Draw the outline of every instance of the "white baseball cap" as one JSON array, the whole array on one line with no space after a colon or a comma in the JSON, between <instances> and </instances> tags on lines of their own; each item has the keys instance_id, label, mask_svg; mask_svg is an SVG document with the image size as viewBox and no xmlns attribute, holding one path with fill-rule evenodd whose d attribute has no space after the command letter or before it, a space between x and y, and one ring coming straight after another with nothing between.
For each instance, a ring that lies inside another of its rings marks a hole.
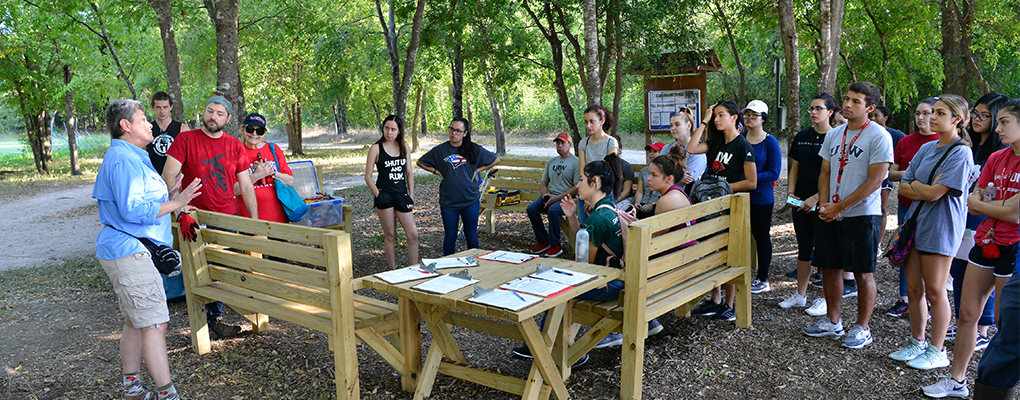
<instances>
[{"instance_id":1,"label":"white baseball cap","mask_svg":"<svg viewBox=\"0 0 1020 400\"><path fill-rule=\"evenodd\" d=\"M751 110L757 113L762 114L760 113L768 114L768 107L764 101L758 100L753 100L747 104L743 111Z\"/></svg>"}]
</instances>

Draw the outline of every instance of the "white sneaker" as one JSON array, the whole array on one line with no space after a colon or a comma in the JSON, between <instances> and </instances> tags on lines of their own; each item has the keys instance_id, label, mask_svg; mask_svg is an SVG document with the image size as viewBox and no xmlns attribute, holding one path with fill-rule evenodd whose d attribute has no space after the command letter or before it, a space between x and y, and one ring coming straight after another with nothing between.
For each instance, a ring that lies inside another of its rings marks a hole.
<instances>
[{"instance_id":1,"label":"white sneaker","mask_svg":"<svg viewBox=\"0 0 1020 400\"><path fill-rule=\"evenodd\" d=\"M865 329L859 325L854 325L848 333L847 336L843 341L842 346L845 347L855 349L859 349L873 342L873 338L870 332L870 329Z\"/></svg>"},{"instance_id":2,"label":"white sneaker","mask_svg":"<svg viewBox=\"0 0 1020 400\"><path fill-rule=\"evenodd\" d=\"M823 318L820 322L815 325L805 328L804 333L809 336L815 337L838 336L836 337L844 335L844 330L841 319L835 323L831 322L828 318Z\"/></svg>"},{"instance_id":3,"label":"white sneaker","mask_svg":"<svg viewBox=\"0 0 1020 400\"><path fill-rule=\"evenodd\" d=\"M919 342L911 336L907 344L899 350L890 354L889 357L895 360L904 362L912 360L925 352L928 344L927 341Z\"/></svg>"},{"instance_id":4,"label":"white sneaker","mask_svg":"<svg viewBox=\"0 0 1020 400\"><path fill-rule=\"evenodd\" d=\"M970 395L966 381L960 382L955 381L951 376L948 375L941 378L933 385L923 387L922 390L927 396L935 398L943 398L948 396L952 397L965 398Z\"/></svg>"},{"instance_id":5,"label":"white sneaker","mask_svg":"<svg viewBox=\"0 0 1020 400\"><path fill-rule=\"evenodd\" d=\"M929 343L925 352L913 359L907 362L908 366L916 369L927 370L938 368L948 367L950 365L950 361L944 348L942 351L937 350L934 346Z\"/></svg>"},{"instance_id":6,"label":"white sneaker","mask_svg":"<svg viewBox=\"0 0 1020 400\"><path fill-rule=\"evenodd\" d=\"M798 294L799 293L795 293L787 299L778 304L782 309L788 309L794 307L805 307L807 298Z\"/></svg>"},{"instance_id":7,"label":"white sneaker","mask_svg":"<svg viewBox=\"0 0 1020 400\"><path fill-rule=\"evenodd\" d=\"M949 292L953 292L954 290L954 279L951 275L948 277L946 289Z\"/></svg>"},{"instance_id":8,"label":"white sneaker","mask_svg":"<svg viewBox=\"0 0 1020 400\"><path fill-rule=\"evenodd\" d=\"M805 310L805 313L812 316L821 316L827 314L827 304L825 298L819 298L815 299L811 306Z\"/></svg>"}]
</instances>

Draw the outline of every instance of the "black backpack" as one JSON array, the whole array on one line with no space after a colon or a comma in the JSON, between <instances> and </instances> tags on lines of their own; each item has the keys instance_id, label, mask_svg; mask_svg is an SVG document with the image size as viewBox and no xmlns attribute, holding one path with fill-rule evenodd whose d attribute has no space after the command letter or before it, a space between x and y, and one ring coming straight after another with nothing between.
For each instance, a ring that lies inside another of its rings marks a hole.
<instances>
[{"instance_id":1,"label":"black backpack","mask_svg":"<svg viewBox=\"0 0 1020 400\"><path fill-rule=\"evenodd\" d=\"M728 182L715 175L704 174L701 179L691 184L690 195L692 202L695 204L722 197L734 193Z\"/></svg>"}]
</instances>

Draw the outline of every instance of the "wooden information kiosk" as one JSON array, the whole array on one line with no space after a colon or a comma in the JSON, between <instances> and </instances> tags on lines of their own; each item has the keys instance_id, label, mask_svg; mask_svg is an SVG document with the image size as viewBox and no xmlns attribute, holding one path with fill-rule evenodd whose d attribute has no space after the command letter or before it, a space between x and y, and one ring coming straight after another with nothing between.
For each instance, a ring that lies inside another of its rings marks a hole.
<instances>
[{"instance_id":1,"label":"wooden information kiosk","mask_svg":"<svg viewBox=\"0 0 1020 400\"><path fill-rule=\"evenodd\" d=\"M669 134L669 119L672 113L686 107L692 110L696 130L706 106L707 73L717 71L720 67L720 62L712 49L705 52L686 52L666 53L650 59L647 67L635 68L635 72L645 75L644 93L645 121L645 145L652 143L652 135Z\"/></svg>"}]
</instances>

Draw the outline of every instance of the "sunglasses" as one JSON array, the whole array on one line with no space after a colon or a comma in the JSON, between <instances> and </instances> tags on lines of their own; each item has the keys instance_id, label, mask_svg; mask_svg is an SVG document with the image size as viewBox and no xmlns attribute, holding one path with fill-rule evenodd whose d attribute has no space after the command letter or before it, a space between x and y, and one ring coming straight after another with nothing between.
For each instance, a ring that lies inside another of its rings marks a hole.
<instances>
[{"instance_id":1,"label":"sunglasses","mask_svg":"<svg viewBox=\"0 0 1020 400\"><path fill-rule=\"evenodd\" d=\"M255 133L260 136L265 135L266 131L266 129L262 127L246 126L244 130L248 133Z\"/></svg>"}]
</instances>

